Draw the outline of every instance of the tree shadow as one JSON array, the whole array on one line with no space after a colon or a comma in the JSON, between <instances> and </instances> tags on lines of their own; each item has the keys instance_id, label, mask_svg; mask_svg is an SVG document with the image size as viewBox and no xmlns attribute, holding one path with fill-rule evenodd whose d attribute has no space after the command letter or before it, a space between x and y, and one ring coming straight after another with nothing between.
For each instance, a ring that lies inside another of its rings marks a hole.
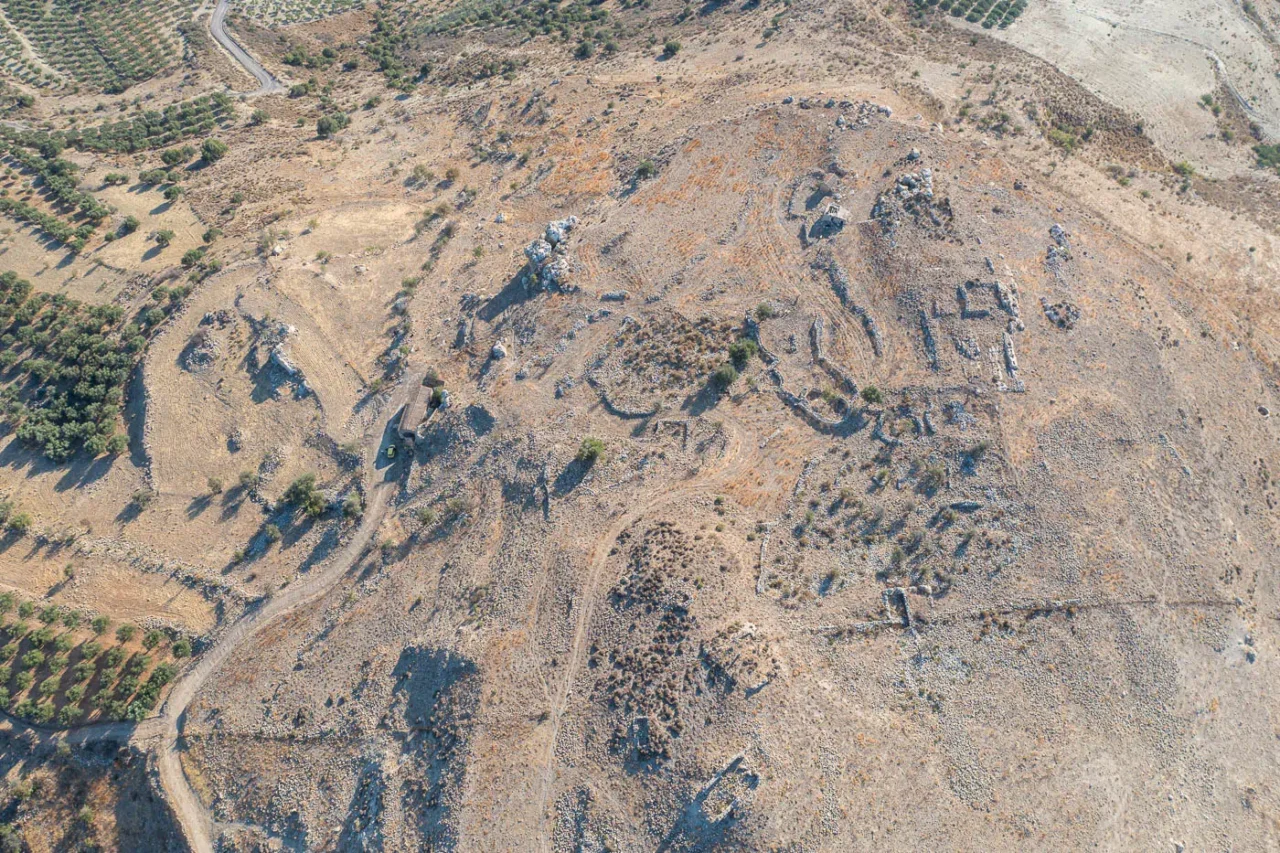
<instances>
[{"instance_id":1,"label":"tree shadow","mask_svg":"<svg viewBox=\"0 0 1280 853\"><path fill-rule=\"evenodd\" d=\"M525 301L529 298L529 293L525 283L530 267L526 264L509 280L500 292L492 297L476 312L478 317L487 323L491 323L510 307Z\"/></svg>"},{"instance_id":2,"label":"tree shadow","mask_svg":"<svg viewBox=\"0 0 1280 853\"><path fill-rule=\"evenodd\" d=\"M473 404L466 407L465 414L468 425L477 436L483 436L488 434L496 424L496 418L483 406Z\"/></svg>"},{"instance_id":3,"label":"tree shadow","mask_svg":"<svg viewBox=\"0 0 1280 853\"><path fill-rule=\"evenodd\" d=\"M573 459L557 477L553 484L551 491L555 497L564 497L573 491L583 480L592 468L592 463L575 459Z\"/></svg>"},{"instance_id":4,"label":"tree shadow","mask_svg":"<svg viewBox=\"0 0 1280 853\"><path fill-rule=\"evenodd\" d=\"M686 398L680 408L693 417L698 417L716 406L724 393L720 386L713 379L708 379L698 391Z\"/></svg>"},{"instance_id":5,"label":"tree shadow","mask_svg":"<svg viewBox=\"0 0 1280 853\"><path fill-rule=\"evenodd\" d=\"M221 502L222 508L219 518L220 521L225 521L237 515L249 497L249 489L239 484L226 492Z\"/></svg>"},{"instance_id":6,"label":"tree shadow","mask_svg":"<svg viewBox=\"0 0 1280 853\"><path fill-rule=\"evenodd\" d=\"M303 514L298 514L291 510L283 515L281 528L283 534L279 544L282 549L290 548L308 534L315 526L319 519Z\"/></svg>"},{"instance_id":7,"label":"tree shadow","mask_svg":"<svg viewBox=\"0 0 1280 853\"><path fill-rule=\"evenodd\" d=\"M128 524L137 519L141 514L143 509L136 501L131 501L116 515L115 520L121 524Z\"/></svg>"},{"instance_id":8,"label":"tree shadow","mask_svg":"<svg viewBox=\"0 0 1280 853\"><path fill-rule=\"evenodd\" d=\"M195 497L187 506L186 513L188 519L193 520L205 512L213 504L213 495L206 494Z\"/></svg>"},{"instance_id":9,"label":"tree shadow","mask_svg":"<svg viewBox=\"0 0 1280 853\"><path fill-rule=\"evenodd\" d=\"M340 543L340 531L337 525L327 528L311 551L299 566L299 572L306 572L329 557Z\"/></svg>"},{"instance_id":10,"label":"tree shadow","mask_svg":"<svg viewBox=\"0 0 1280 853\"><path fill-rule=\"evenodd\" d=\"M81 453L82 457L69 466L67 471L55 486L55 490L60 492L85 487L101 479L110 471L116 460L115 456L88 457Z\"/></svg>"}]
</instances>

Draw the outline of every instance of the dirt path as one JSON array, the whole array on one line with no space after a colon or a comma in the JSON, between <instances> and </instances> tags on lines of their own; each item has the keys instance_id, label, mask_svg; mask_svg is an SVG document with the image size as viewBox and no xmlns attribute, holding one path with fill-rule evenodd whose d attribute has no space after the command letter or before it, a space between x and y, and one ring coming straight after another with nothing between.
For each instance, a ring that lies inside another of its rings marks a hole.
<instances>
[{"instance_id":1,"label":"dirt path","mask_svg":"<svg viewBox=\"0 0 1280 853\"><path fill-rule=\"evenodd\" d=\"M1243 111L1262 128L1267 142L1280 136L1280 129L1273 126L1234 85L1226 65L1212 46L1187 36L1111 18L1097 13L1083 13L1113 28L1120 26L1168 39L1182 42L1202 50L1215 65L1225 87Z\"/></svg>"},{"instance_id":2,"label":"dirt path","mask_svg":"<svg viewBox=\"0 0 1280 853\"><path fill-rule=\"evenodd\" d=\"M229 0L219 0L209 20L209 27L212 37L250 74L259 82L259 88L246 94L251 95L263 95L283 92L285 88L272 74L245 50L225 31L225 20L228 10Z\"/></svg>"},{"instance_id":3,"label":"dirt path","mask_svg":"<svg viewBox=\"0 0 1280 853\"><path fill-rule=\"evenodd\" d=\"M540 827L538 846L541 851L550 851L551 825L547 818L546 809L556 770L555 752L562 721L587 641L588 633L597 599L597 587L615 541L626 528L661 505L683 497L710 490L713 485L740 473L746 462L741 456L741 440L735 425L726 420L724 428L728 434L725 451L718 464L709 469L699 471L690 479L633 508L619 517L597 541L593 549L591 567L584 587L571 651L561 687L551 710L552 731L545 758L537 812Z\"/></svg>"},{"instance_id":4,"label":"dirt path","mask_svg":"<svg viewBox=\"0 0 1280 853\"><path fill-rule=\"evenodd\" d=\"M359 528L339 553L327 563L292 583L261 606L245 614L227 630L173 686L159 717L138 727L140 736L148 724L162 727L158 752L159 778L188 845L196 853L213 853L212 822L207 810L193 791L181 765L180 733L188 707L205 682L238 649L268 624L313 602L329 591L356 563L369 545L381 524L399 483L399 474L410 454L401 454L400 460L385 469L380 480L370 488L367 505ZM421 380L417 375L403 381L389 408L393 417L407 397L408 390ZM379 430L367 452L366 463L373 472L382 447L383 433Z\"/></svg>"}]
</instances>

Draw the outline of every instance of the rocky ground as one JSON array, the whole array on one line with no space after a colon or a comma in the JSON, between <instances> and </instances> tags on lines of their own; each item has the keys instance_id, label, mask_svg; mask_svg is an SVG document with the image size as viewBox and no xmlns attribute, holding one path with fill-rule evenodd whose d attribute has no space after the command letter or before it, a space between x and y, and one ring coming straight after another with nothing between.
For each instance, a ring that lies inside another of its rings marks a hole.
<instances>
[{"instance_id":1,"label":"rocky ground","mask_svg":"<svg viewBox=\"0 0 1280 853\"><path fill-rule=\"evenodd\" d=\"M1221 139L1184 148L1178 108L1149 114L1016 48L1018 28L993 35L902 4L796 4L788 6L624 9L617 48L574 59L572 45L483 26L404 47L433 81L396 95L351 43L351 29L372 27L369 11L276 31L233 20L247 47L289 85L311 77L353 120L331 139L314 138L317 94L258 98L270 120L236 128L227 160L190 181L192 215L219 224L226 270L202 282L144 359L145 453L104 477L98 494L121 498L136 477L160 490L159 504L112 535L165 553L215 615L183 617L215 645L238 615L310 581L352 536L371 475L359 466L365 434L379 439L379 469L402 477L371 545L338 583L239 642L184 709L181 767L223 850L404 850L1270 849L1277 846L1276 547L1277 178ZM415 438L393 437L394 400L422 376L441 389ZM328 512L308 521L280 500L292 479L316 472ZM298 46L339 55L319 71L282 62ZM33 501L62 502L48 477L24 486ZM208 476L226 478L224 493L197 504ZM1044 0L1025 19L1040 28L1057 5ZM229 76L209 57L202 74Z\"/></svg>"}]
</instances>

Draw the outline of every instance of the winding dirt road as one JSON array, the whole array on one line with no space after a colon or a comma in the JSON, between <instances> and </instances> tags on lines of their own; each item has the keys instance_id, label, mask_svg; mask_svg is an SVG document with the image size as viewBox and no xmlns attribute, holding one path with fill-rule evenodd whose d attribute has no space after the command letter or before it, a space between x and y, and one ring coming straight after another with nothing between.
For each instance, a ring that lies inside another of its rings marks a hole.
<instances>
[{"instance_id":1,"label":"winding dirt road","mask_svg":"<svg viewBox=\"0 0 1280 853\"><path fill-rule=\"evenodd\" d=\"M191 787L181 764L180 733L189 705L209 677L219 669L233 653L268 624L313 602L329 591L357 562L368 547L381 524L399 483L402 466L411 463L411 454L400 454L400 458L381 472L381 478L369 489L366 508L357 531L338 553L325 564L292 583L255 610L247 612L227 629L199 659L173 686L156 724L162 726L158 755L160 781L190 849L196 853L213 853L213 830L211 818ZM365 463L369 471L378 474L376 464L383 446L385 431L380 430L369 438ZM393 417L407 399L409 389L421 381L419 376L407 376L400 384L388 408Z\"/></svg>"},{"instance_id":2,"label":"winding dirt road","mask_svg":"<svg viewBox=\"0 0 1280 853\"><path fill-rule=\"evenodd\" d=\"M632 508L619 517L597 541L593 550L590 570L581 595L582 605L578 607L578 617L571 650L560 688L550 710L552 729L544 761L537 811L540 828L538 843L540 851L551 850L551 826L548 819L547 808L556 773L555 752L563 718L568 707L573 685L583 658L598 597L598 586L613 546L619 535L636 521L663 505L699 493L709 493L718 485L743 475L749 461L742 454L740 431L736 423L724 421L727 438L724 453L715 465L698 471L693 477Z\"/></svg>"},{"instance_id":3,"label":"winding dirt road","mask_svg":"<svg viewBox=\"0 0 1280 853\"><path fill-rule=\"evenodd\" d=\"M388 468L388 477L374 486L361 524L356 533L331 562L292 584L261 607L247 613L234 623L182 678L173 686L161 715L164 725L158 757L160 780L190 848L197 853L213 853L211 818L189 784L181 765L179 739L188 706L209 677L242 645L268 624L309 604L325 594L354 566L369 545L385 514L391 497L397 487L397 481L391 475L399 466Z\"/></svg>"},{"instance_id":4,"label":"winding dirt road","mask_svg":"<svg viewBox=\"0 0 1280 853\"><path fill-rule=\"evenodd\" d=\"M209 27L212 37L250 74L259 82L259 88L246 94L253 95L263 95L283 92L285 88L279 81L228 34L225 28L225 20L229 5L229 0L219 0L209 20Z\"/></svg>"}]
</instances>

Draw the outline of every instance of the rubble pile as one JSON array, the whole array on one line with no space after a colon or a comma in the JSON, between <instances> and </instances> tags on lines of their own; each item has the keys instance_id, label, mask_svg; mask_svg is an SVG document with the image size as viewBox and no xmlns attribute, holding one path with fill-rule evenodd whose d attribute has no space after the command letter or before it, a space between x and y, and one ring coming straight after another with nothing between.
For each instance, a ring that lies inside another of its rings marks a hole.
<instances>
[{"instance_id":1,"label":"rubble pile","mask_svg":"<svg viewBox=\"0 0 1280 853\"><path fill-rule=\"evenodd\" d=\"M235 316L228 310L219 311L206 313L197 330L192 336L180 357L180 363L184 370L195 373L203 373L212 367L223 350L218 338L212 334L214 330L219 330L235 324Z\"/></svg>"},{"instance_id":2,"label":"rubble pile","mask_svg":"<svg viewBox=\"0 0 1280 853\"><path fill-rule=\"evenodd\" d=\"M1081 315L1080 309L1075 305L1066 301L1050 304L1047 299L1041 297L1042 308L1047 319L1059 328L1068 331L1074 328Z\"/></svg>"},{"instance_id":3,"label":"rubble pile","mask_svg":"<svg viewBox=\"0 0 1280 853\"><path fill-rule=\"evenodd\" d=\"M289 338L297 333L297 328L278 321L266 321L258 325L255 347L255 358L259 371L273 366L285 375L286 381L294 385L296 397L307 397L312 391L303 371L291 358L286 345ZM264 360L262 352L268 353ZM280 394L280 389L276 388L276 393Z\"/></svg>"},{"instance_id":4,"label":"rubble pile","mask_svg":"<svg viewBox=\"0 0 1280 853\"><path fill-rule=\"evenodd\" d=\"M1047 247L1044 264L1047 271L1054 275L1059 281L1064 283L1063 266L1071 257L1071 246L1065 231L1060 224L1054 224L1049 230L1054 243Z\"/></svg>"},{"instance_id":5,"label":"rubble pile","mask_svg":"<svg viewBox=\"0 0 1280 853\"><path fill-rule=\"evenodd\" d=\"M937 229L947 229L954 218L949 200L944 198L940 203L935 198L932 169L926 167L917 172L900 175L891 189L880 194L871 212L871 217L880 222L885 233L892 234L905 216L910 216L917 225L927 225Z\"/></svg>"},{"instance_id":6,"label":"rubble pile","mask_svg":"<svg viewBox=\"0 0 1280 853\"><path fill-rule=\"evenodd\" d=\"M845 130L869 126L872 118L879 116L889 117L893 114L891 108L869 102L859 102L855 104L847 101L841 101L840 106L843 111L837 118L835 124L838 129Z\"/></svg>"},{"instance_id":7,"label":"rubble pile","mask_svg":"<svg viewBox=\"0 0 1280 853\"><path fill-rule=\"evenodd\" d=\"M528 261L526 288L529 293L548 291L557 292L573 292L576 288L569 286L568 281L571 265L567 250L568 235L578 223L576 215L549 223L542 237L534 240L524 249Z\"/></svg>"}]
</instances>

